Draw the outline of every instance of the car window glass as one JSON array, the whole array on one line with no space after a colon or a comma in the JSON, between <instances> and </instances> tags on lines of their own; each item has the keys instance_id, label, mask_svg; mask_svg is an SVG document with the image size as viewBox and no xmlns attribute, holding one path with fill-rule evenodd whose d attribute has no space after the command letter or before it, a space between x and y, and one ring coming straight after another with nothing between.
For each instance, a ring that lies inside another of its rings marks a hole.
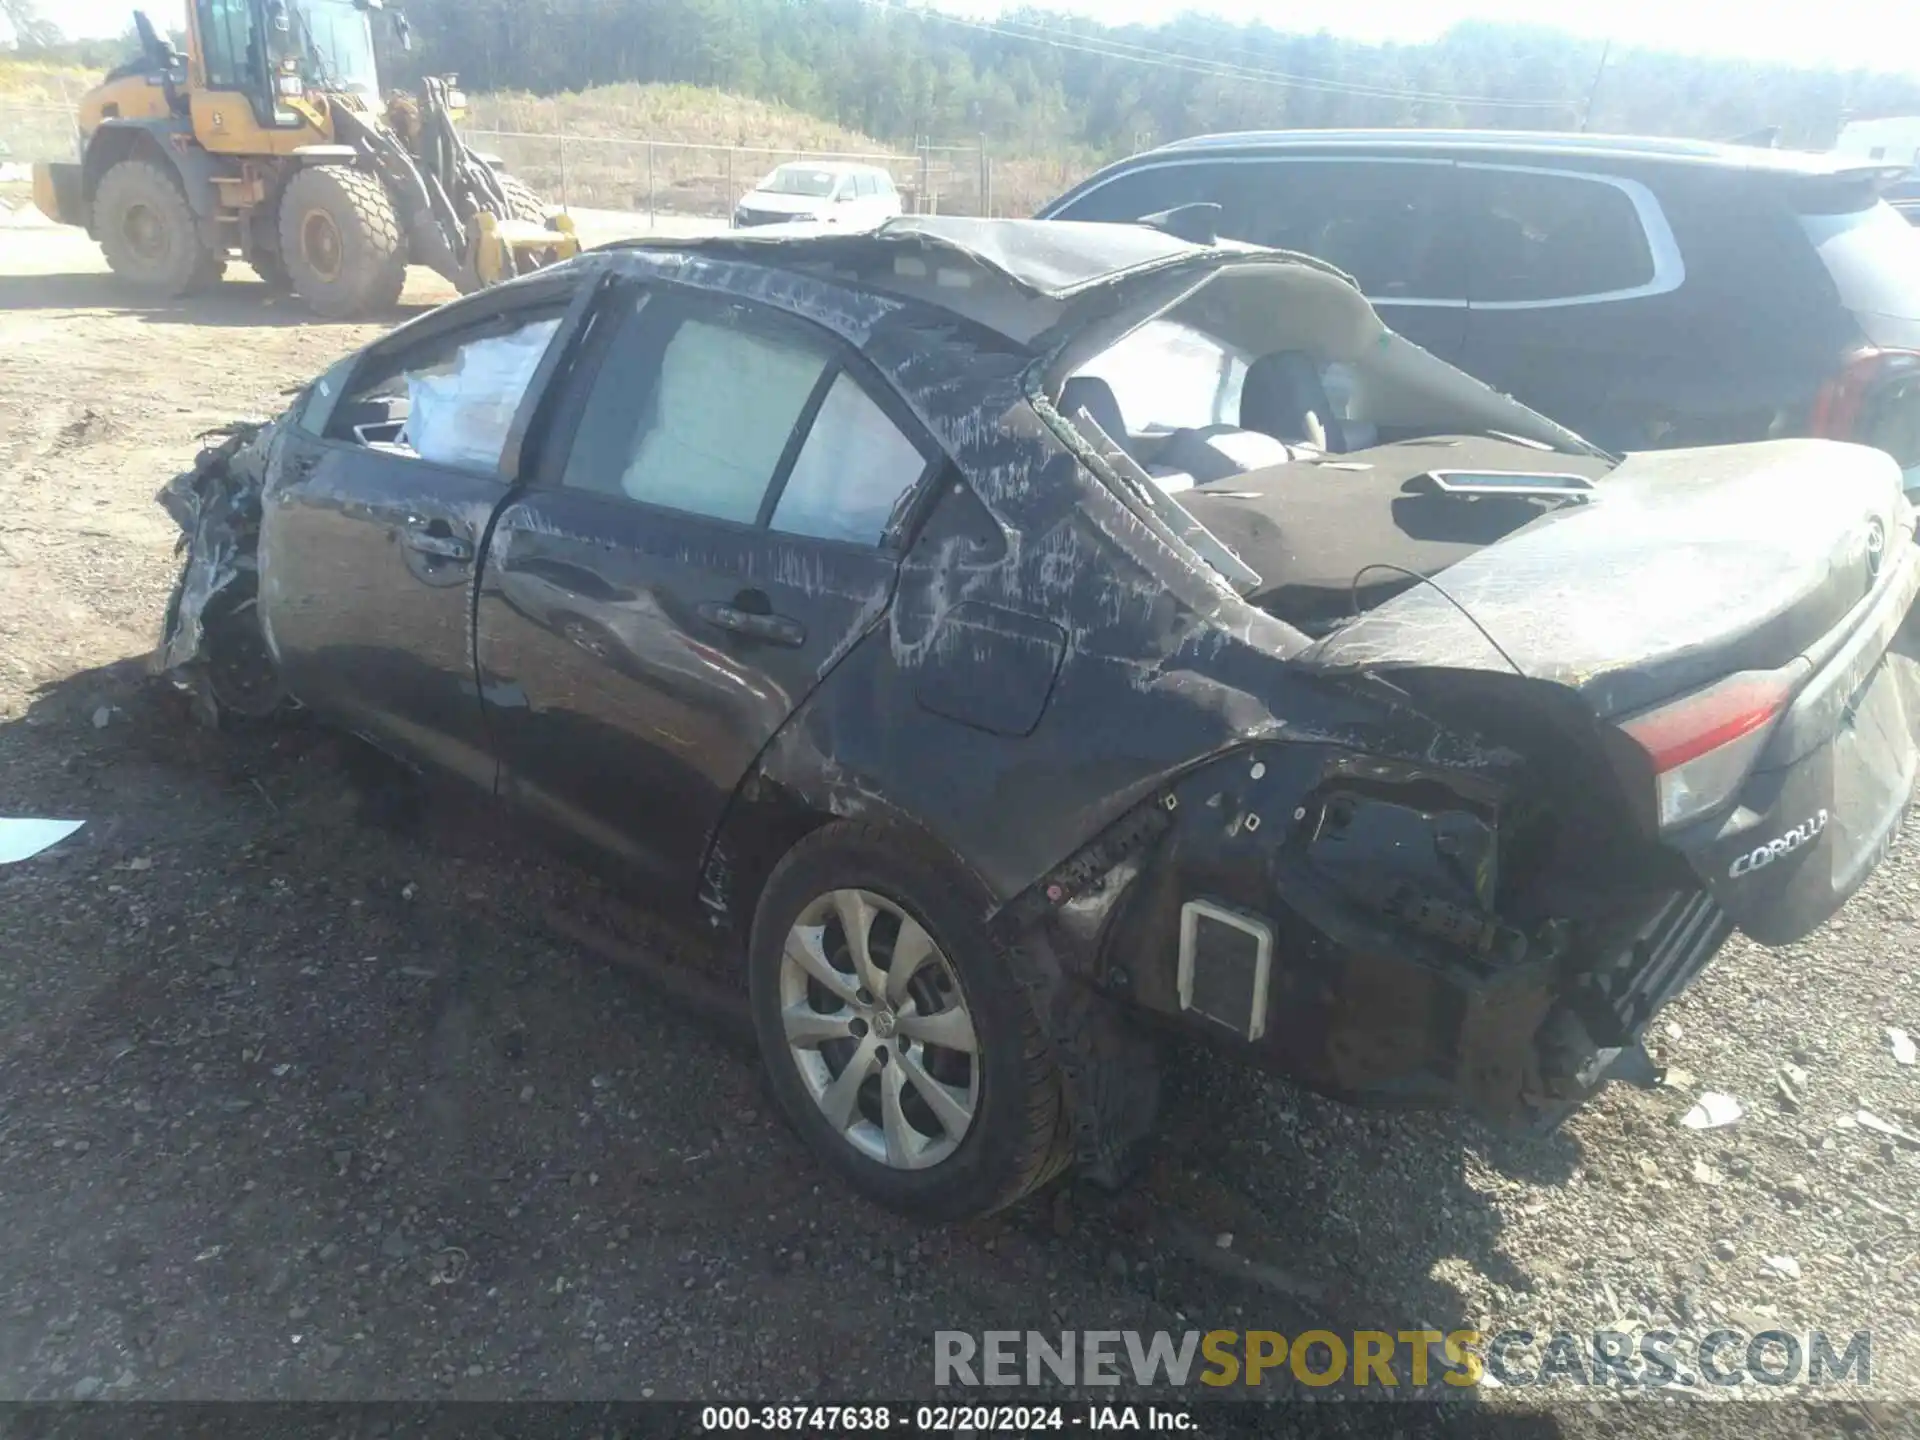
<instances>
[{"instance_id":1,"label":"car window glass","mask_svg":"<svg viewBox=\"0 0 1920 1440\"><path fill-rule=\"evenodd\" d=\"M1451 218L1450 188L1455 172L1450 165L1376 162L1262 162L1239 165L1237 177L1222 172L1220 193L1210 197L1222 205L1220 230L1231 238L1308 254L1333 264L1354 277L1363 293L1373 300L1465 298L1461 246Z\"/></svg>"},{"instance_id":2,"label":"car window glass","mask_svg":"<svg viewBox=\"0 0 1920 1440\"><path fill-rule=\"evenodd\" d=\"M563 478L563 484L746 524L754 521L799 419L832 358L826 345L787 327L764 324L744 309L700 306L640 310L614 342L600 365Z\"/></svg>"},{"instance_id":3,"label":"car window glass","mask_svg":"<svg viewBox=\"0 0 1920 1440\"><path fill-rule=\"evenodd\" d=\"M336 363L312 382L297 403L296 428L311 435L320 436L325 434L332 415L361 357L355 353Z\"/></svg>"},{"instance_id":4,"label":"car window glass","mask_svg":"<svg viewBox=\"0 0 1920 1440\"><path fill-rule=\"evenodd\" d=\"M928 467L926 457L852 377L843 371L833 382L801 448L772 515L772 528L793 534L876 545L883 539L902 499Z\"/></svg>"},{"instance_id":5,"label":"car window glass","mask_svg":"<svg viewBox=\"0 0 1920 1440\"><path fill-rule=\"evenodd\" d=\"M1802 214L1800 224L1833 281L1843 305L1854 311L1910 319L1920 319L1920 232L1887 203L1875 203L1865 208L1836 214Z\"/></svg>"},{"instance_id":6,"label":"car window glass","mask_svg":"<svg viewBox=\"0 0 1920 1440\"><path fill-rule=\"evenodd\" d=\"M202 59L209 89L250 90L263 73L259 40L253 25L251 0L201 0L201 25Z\"/></svg>"},{"instance_id":7,"label":"car window glass","mask_svg":"<svg viewBox=\"0 0 1920 1440\"><path fill-rule=\"evenodd\" d=\"M1576 177L1517 172L1479 171L1471 300L1477 303L1541 301L1607 294L1648 284L1654 277L1654 262L1641 218L1628 194L1612 184Z\"/></svg>"},{"instance_id":8,"label":"car window glass","mask_svg":"<svg viewBox=\"0 0 1920 1440\"><path fill-rule=\"evenodd\" d=\"M369 361L334 406L324 431L328 438L358 443L380 451L486 473L496 470L515 414L562 318L558 309L499 315L480 325L438 335Z\"/></svg>"},{"instance_id":9,"label":"car window glass","mask_svg":"<svg viewBox=\"0 0 1920 1440\"><path fill-rule=\"evenodd\" d=\"M1088 222L1128 222L1184 204L1215 200L1223 178L1218 173L1223 167L1213 164L1154 166L1119 175L1078 198L1049 218Z\"/></svg>"},{"instance_id":10,"label":"car window glass","mask_svg":"<svg viewBox=\"0 0 1920 1440\"><path fill-rule=\"evenodd\" d=\"M1450 185L1455 173L1451 165L1358 160L1335 162L1257 158L1179 163L1125 174L1068 207L1057 219L1129 221L1187 204L1210 203L1220 205L1219 230L1224 237L1315 255L1352 274L1365 294L1374 299L1464 299L1463 247L1451 215Z\"/></svg>"}]
</instances>

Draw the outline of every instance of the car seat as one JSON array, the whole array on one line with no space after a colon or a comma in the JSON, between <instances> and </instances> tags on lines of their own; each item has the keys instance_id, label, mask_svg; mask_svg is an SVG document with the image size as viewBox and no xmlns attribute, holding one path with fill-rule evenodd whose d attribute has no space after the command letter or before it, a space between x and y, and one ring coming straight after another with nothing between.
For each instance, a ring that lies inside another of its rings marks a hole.
<instances>
[{"instance_id":1,"label":"car seat","mask_svg":"<svg viewBox=\"0 0 1920 1440\"><path fill-rule=\"evenodd\" d=\"M1264 356L1250 364L1244 380L1240 408L1241 426L1290 444L1308 445L1325 452L1337 452L1347 448L1342 421L1332 405L1317 362L1305 351L1289 350Z\"/></svg>"},{"instance_id":2,"label":"car seat","mask_svg":"<svg viewBox=\"0 0 1920 1440\"><path fill-rule=\"evenodd\" d=\"M1066 382L1062 390L1059 405L1061 412L1072 422L1083 408L1111 441L1132 456L1136 451L1128 430L1115 393L1105 380L1092 376L1076 376Z\"/></svg>"}]
</instances>

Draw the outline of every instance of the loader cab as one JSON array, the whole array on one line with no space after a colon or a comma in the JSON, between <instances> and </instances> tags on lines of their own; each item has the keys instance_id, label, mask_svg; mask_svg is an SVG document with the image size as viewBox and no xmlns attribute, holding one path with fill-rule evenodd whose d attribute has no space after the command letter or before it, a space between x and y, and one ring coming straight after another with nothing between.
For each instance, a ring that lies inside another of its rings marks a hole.
<instances>
[{"instance_id":1,"label":"loader cab","mask_svg":"<svg viewBox=\"0 0 1920 1440\"><path fill-rule=\"evenodd\" d=\"M378 75L366 0L195 0L189 12L193 29L192 108L196 138L211 152L241 154L276 153L313 138L297 132L315 129L315 111L305 98L315 92L351 97L372 110L381 104ZM291 133L298 137L290 142L279 139Z\"/></svg>"},{"instance_id":2,"label":"loader cab","mask_svg":"<svg viewBox=\"0 0 1920 1440\"><path fill-rule=\"evenodd\" d=\"M380 7L363 0L266 0L271 24L269 33L277 76L298 75L307 89L356 96L371 110L381 105L381 91L369 12Z\"/></svg>"}]
</instances>

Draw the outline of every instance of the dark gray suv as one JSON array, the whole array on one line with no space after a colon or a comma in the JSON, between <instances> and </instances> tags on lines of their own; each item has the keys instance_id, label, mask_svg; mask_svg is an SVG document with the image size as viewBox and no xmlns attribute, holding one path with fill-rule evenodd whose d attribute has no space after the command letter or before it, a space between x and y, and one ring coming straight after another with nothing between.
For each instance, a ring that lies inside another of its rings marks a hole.
<instances>
[{"instance_id":1,"label":"dark gray suv","mask_svg":"<svg viewBox=\"0 0 1920 1440\"><path fill-rule=\"evenodd\" d=\"M1041 219L1131 221L1192 204L1217 203L1223 236L1313 254L1352 273L1390 327L1613 451L1812 435L1862 441L1891 452L1920 488L1920 236L1880 194L1896 172L1845 157L1678 140L1498 132L1390 130L1219 135L1186 140L1115 163L1043 209Z\"/></svg>"}]
</instances>

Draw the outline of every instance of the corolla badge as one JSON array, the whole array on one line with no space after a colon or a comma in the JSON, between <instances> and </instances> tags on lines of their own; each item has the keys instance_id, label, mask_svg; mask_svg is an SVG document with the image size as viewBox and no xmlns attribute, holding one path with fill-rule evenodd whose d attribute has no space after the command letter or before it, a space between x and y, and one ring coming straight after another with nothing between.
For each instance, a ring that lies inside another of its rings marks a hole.
<instances>
[{"instance_id":1,"label":"corolla badge","mask_svg":"<svg viewBox=\"0 0 1920 1440\"><path fill-rule=\"evenodd\" d=\"M1735 859L1728 873L1730 878L1740 878L1766 867L1803 847L1819 836L1829 823L1829 812L1823 807L1815 815L1802 822L1775 839L1758 846Z\"/></svg>"},{"instance_id":2,"label":"corolla badge","mask_svg":"<svg viewBox=\"0 0 1920 1440\"><path fill-rule=\"evenodd\" d=\"M1885 543L1885 532L1883 522L1877 517L1872 517L1869 522L1866 540L1866 563L1870 583L1878 578L1884 561Z\"/></svg>"}]
</instances>

